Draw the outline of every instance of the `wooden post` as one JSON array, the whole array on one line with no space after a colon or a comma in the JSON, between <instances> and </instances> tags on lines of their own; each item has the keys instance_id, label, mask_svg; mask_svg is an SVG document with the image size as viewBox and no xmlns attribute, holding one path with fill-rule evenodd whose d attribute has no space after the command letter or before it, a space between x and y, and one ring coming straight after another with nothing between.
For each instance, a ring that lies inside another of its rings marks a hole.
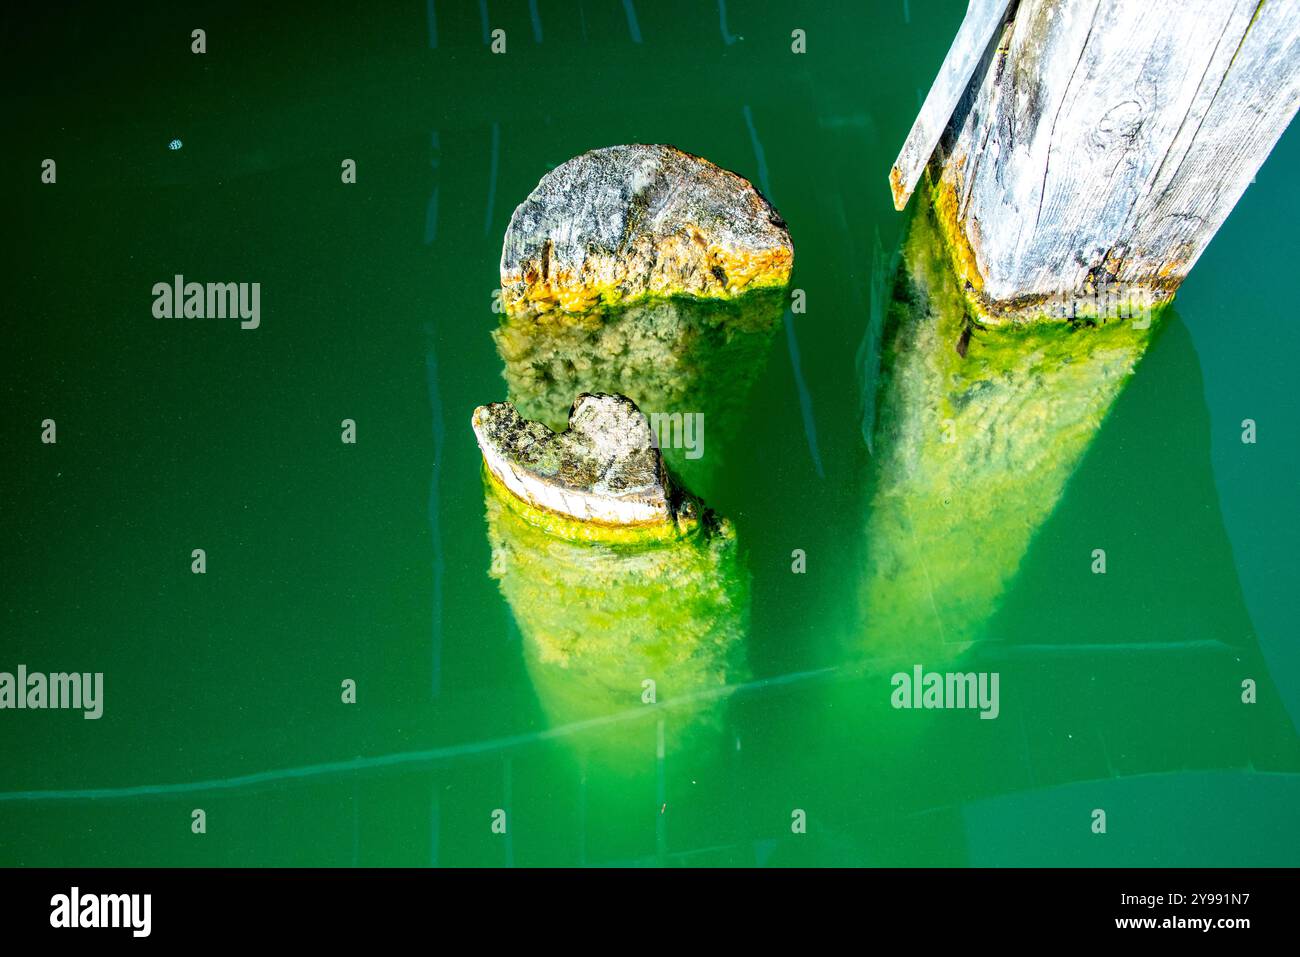
<instances>
[{"instance_id":1,"label":"wooden post","mask_svg":"<svg viewBox=\"0 0 1300 957\"><path fill-rule=\"evenodd\" d=\"M993 321L1034 317L1096 315L1120 299L1121 309L1168 299L1207 246L1300 106L1300 1L1286 0L972 0L966 19L890 175L896 207L902 209L928 166L930 193L956 272L982 319Z\"/></svg>"}]
</instances>

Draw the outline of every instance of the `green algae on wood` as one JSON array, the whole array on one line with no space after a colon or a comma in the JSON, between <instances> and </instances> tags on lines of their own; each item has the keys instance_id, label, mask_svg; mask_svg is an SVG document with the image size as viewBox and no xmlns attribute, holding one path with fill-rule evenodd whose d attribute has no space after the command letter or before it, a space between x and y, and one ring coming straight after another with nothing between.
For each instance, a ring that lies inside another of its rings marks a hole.
<instances>
[{"instance_id":1,"label":"green algae on wood","mask_svg":"<svg viewBox=\"0 0 1300 957\"><path fill-rule=\"evenodd\" d=\"M668 467L689 487L706 497L742 426L752 386L765 365L787 300L784 289L765 289L724 301L680 297L647 300L628 306L596 308L584 313L522 313L504 316L493 336L503 363L509 398L522 415L554 429L564 429L573 397L580 392L627 395L656 424L661 416L673 423L687 422L693 429L694 448L672 441L659 442Z\"/></svg>"},{"instance_id":2,"label":"green algae on wood","mask_svg":"<svg viewBox=\"0 0 1300 957\"><path fill-rule=\"evenodd\" d=\"M492 558L490 573L498 582L523 635L525 662L546 715L556 725L599 720L645 707L646 680L654 682L654 702L669 707L668 746L674 748L699 740L699 734L717 723L718 710L732 686L747 679L743 646L749 615L749 576L740 560L732 523L706 512L684 525L666 524L657 533L641 528L623 530L566 521L525 506L485 470L486 511ZM618 724L597 735L594 746L608 755L639 746L635 730Z\"/></svg>"},{"instance_id":3,"label":"green algae on wood","mask_svg":"<svg viewBox=\"0 0 1300 957\"><path fill-rule=\"evenodd\" d=\"M502 507L509 509L524 522L554 537L573 542L612 545L643 545L687 539L700 533L702 527L699 506L683 492L681 503L670 522L616 525L572 518L526 502L504 485L485 464L483 470L484 481L498 496Z\"/></svg>"},{"instance_id":4,"label":"green algae on wood","mask_svg":"<svg viewBox=\"0 0 1300 957\"><path fill-rule=\"evenodd\" d=\"M994 325L979 322L958 282L931 210L924 207L912 221L884 330L867 541L867 566L864 596L871 640L887 648L907 639L962 643L977 637L1016 570L1037 528L1052 511L1073 471L1160 324L1160 313L1141 319L1034 320Z\"/></svg>"},{"instance_id":5,"label":"green algae on wood","mask_svg":"<svg viewBox=\"0 0 1300 957\"><path fill-rule=\"evenodd\" d=\"M930 216L941 240L969 311L980 322L987 325L1022 324L1046 320L1145 319L1171 302L1176 283L1150 282L1139 284L1120 282L1116 276L1121 264L1113 257L1103 257L1074 288L1051 293L1027 293L999 300L988 295L978 253L972 239L980 236L979 222L963 222L959 210L963 163L956 161L941 173L929 192Z\"/></svg>"},{"instance_id":6,"label":"green algae on wood","mask_svg":"<svg viewBox=\"0 0 1300 957\"><path fill-rule=\"evenodd\" d=\"M581 395L573 404L568 431L556 434L540 423L528 422L505 402L475 410L474 429L483 454L492 576L497 579L525 639L525 656L544 708L559 724L610 717L642 705L650 681L654 703L672 704L674 716L670 738L679 744L743 676L742 641L748 618L749 578L739 559L734 528L669 479L641 412L625 396Z\"/></svg>"},{"instance_id":7,"label":"green algae on wood","mask_svg":"<svg viewBox=\"0 0 1300 957\"><path fill-rule=\"evenodd\" d=\"M742 645L749 609L749 575L739 559L734 529L684 490L707 484L722 458L714 442L734 433L785 306L794 251L784 221L748 181L670 146L622 146L584 153L548 174L514 214L501 251L502 323L493 336L504 363L510 401L476 409L473 425L484 455L492 567L525 638L526 660L544 707L558 722L598 718L644 706L645 682L654 683L654 701L674 708L670 746L709 713L744 674ZM706 467L702 450L677 447L649 428L645 412L675 424L690 415L700 441L705 421L711 438Z\"/></svg>"}]
</instances>

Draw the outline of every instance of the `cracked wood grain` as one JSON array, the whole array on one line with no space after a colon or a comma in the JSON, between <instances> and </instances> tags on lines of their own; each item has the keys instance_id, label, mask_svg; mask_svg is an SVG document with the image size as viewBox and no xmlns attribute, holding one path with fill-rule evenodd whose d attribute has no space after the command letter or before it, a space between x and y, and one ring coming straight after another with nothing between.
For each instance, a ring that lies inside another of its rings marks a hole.
<instances>
[{"instance_id":1,"label":"cracked wood grain","mask_svg":"<svg viewBox=\"0 0 1300 957\"><path fill-rule=\"evenodd\" d=\"M1021 0L997 48L984 52L932 155L940 193L950 190L957 244L969 252L958 266L984 303L1006 313L1049 297L1089 290L1101 281L1171 293L1207 246L1300 106L1300 3L1263 0Z\"/></svg>"}]
</instances>

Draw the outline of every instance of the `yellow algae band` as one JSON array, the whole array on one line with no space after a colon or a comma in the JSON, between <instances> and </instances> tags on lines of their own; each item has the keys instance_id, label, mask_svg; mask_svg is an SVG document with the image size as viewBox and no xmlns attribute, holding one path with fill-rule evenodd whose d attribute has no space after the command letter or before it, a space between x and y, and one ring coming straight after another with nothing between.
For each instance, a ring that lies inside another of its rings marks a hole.
<instances>
[{"instance_id":1,"label":"yellow algae band","mask_svg":"<svg viewBox=\"0 0 1300 957\"><path fill-rule=\"evenodd\" d=\"M726 300L760 289L779 288L789 283L794 254L786 224L767 200L746 180L703 159L665 145L624 145L595 150L570 160L548 173L515 212L504 240L500 272L505 314L584 313L597 308L679 296Z\"/></svg>"},{"instance_id":2,"label":"yellow algae band","mask_svg":"<svg viewBox=\"0 0 1300 957\"><path fill-rule=\"evenodd\" d=\"M962 219L960 210L963 159L954 162L931 189L927 208L921 213L938 233L969 310L981 323L990 326L1057 320L1101 320L1124 319L1149 320L1171 301L1179 279L1153 275L1141 282L1119 282L1114 276L1122 267L1119 262L1108 260L1092 270L1077 289L1065 288L1053 294L1037 293L1006 299L994 299L986 293L983 268L973 240L978 243L980 226L978 221Z\"/></svg>"},{"instance_id":3,"label":"yellow algae band","mask_svg":"<svg viewBox=\"0 0 1300 957\"><path fill-rule=\"evenodd\" d=\"M703 269L698 263L680 271L671 269L672 260L668 259L642 283L619 266L576 274L572 271L542 279L534 272L527 274L502 274L503 306L507 316L551 313L583 314L601 308L685 296L707 299L733 299L758 290L784 288L789 282L793 260L791 250L781 249L750 254L709 249Z\"/></svg>"}]
</instances>

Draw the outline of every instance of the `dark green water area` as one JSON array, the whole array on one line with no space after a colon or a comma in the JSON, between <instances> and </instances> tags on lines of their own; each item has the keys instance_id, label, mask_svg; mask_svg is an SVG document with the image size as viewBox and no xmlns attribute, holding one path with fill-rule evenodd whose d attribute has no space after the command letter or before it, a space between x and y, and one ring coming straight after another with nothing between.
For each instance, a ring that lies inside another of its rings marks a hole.
<instances>
[{"instance_id":1,"label":"dark green water area","mask_svg":"<svg viewBox=\"0 0 1300 957\"><path fill-rule=\"evenodd\" d=\"M3 449L0 671L103 672L103 717L66 710L0 710L0 865L1294 865L1300 862L1300 653L1297 649L1300 429L1294 377L1298 130L1287 132L1169 309L1145 331L1079 329L1079 340L976 332L964 357L945 345L961 322L918 209L894 213L885 176L965 11L959 0L864 3L431 0L401 4L220 4L23 13L4 64L7 323L0 355ZM703 457L668 454L669 465L728 523L726 536L644 549L580 546L543 535L487 488L469 420L475 406L512 397L553 419L573 398L551 393L631 375L588 334L545 346L574 355L573 378L527 379L533 349L493 311L502 237L512 211L548 170L591 147L668 142L751 179L788 221L806 312L767 303L748 338L726 338L706 314L681 315L688 382L642 367L627 386L706 409ZM260 283L260 320L155 318L153 287L180 275L188 281ZM896 708L894 675L922 672L997 674L997 709ZM807 53L791 53L793 29L806 30ZM206 30L206 53L191 53L193 29Z\"/></svg>"}]
</instances>

